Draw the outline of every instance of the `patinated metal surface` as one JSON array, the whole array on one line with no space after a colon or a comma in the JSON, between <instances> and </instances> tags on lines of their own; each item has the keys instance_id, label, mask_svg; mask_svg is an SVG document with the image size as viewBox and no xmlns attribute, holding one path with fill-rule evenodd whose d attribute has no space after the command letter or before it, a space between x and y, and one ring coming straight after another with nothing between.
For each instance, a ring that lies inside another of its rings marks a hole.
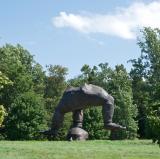
<instances>
[{"instance_id":1,"label":"patinated metal surface","mask_svg":"<svg viewBox=\"0 0 160 159\"><path fill-rule=\"evenodd\" d=\"M113 130L126 129L120 125L113 123L112 124L112 119L114 112L114 101L113 97L106 92L103 88L90 84L84 84L83 86L79 87L71 87L65 90L65 91L62 97L53 114L53 116L51 128L49 131L45 131L44 134L48 135L52 134L56 135L59 129L62 125L64 118L64 114L68 112L73 112L73 123L69 132L75 132L75 130L76 129L77 134L77 136L83 131L82 127L83 119L83 109L93 106L102 106L102 111L104 122L104 128L111 130ZM86 140L86 137L81 137ZM72 133L70 133L71 135L72 137ZM82 129L77 129L80 128ZM79 130L80 132L77 131Z\"/></svg>"}]
</instances>

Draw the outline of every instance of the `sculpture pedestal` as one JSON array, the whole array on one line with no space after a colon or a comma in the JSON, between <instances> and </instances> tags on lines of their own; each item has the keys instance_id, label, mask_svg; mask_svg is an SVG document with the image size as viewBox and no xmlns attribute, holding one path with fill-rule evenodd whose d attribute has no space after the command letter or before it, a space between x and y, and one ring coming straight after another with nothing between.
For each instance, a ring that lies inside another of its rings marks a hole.
<instances>
[{"instance_id":1,"label":"sculpture pedestal","mask_svg":"<svg viewBox=\"0 0 160 159\"><path fill-rule=\"evenodd\" d=\"M76 127L74 127L70 129L67 135L67 139L68 141L79 140L84 140L88 139L88 132L82 129L83 128Z\"/></svg>"}]
</instances>

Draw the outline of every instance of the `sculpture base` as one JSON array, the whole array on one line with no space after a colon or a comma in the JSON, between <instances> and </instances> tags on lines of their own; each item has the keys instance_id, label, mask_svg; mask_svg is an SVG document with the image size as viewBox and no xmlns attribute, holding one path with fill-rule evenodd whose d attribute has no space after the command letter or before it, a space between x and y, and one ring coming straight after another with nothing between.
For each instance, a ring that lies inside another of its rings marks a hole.
<instances>
[{"instance_id":1,"label":"sculpture base","mask_svg":"<svg viewBox=\"0 0 160 159\"><path fill-rule=\"evenodd\" d=\"M70 129L67 135L67 139L68 141L79 140L84 140L88 139L88 132L82 129L83 128L76 127L74 127Z\"/></svg>"}]
</instances>

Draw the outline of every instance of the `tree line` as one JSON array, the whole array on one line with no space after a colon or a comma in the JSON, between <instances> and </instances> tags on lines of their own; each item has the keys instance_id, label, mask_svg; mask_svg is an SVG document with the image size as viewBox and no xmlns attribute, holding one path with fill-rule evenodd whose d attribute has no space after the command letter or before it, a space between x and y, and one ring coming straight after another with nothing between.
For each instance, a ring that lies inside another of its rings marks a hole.
<instances>
[{"instance_id":1,"label":"tree line","mask_svg":"<svg viewBox=\"0 0 160 159\"><path fill-rule=\"evenodd\" d=\"M46 71L44 71L41 65L36 62L31 54L19 44L15 46L8 44L0 48L0 123L1 129L0 138L10 140L26 140L45 139L45 136L40 135L39 131L50 127L52 114L62 95L65 89L70 86L79 86L88 83L97 85L102 87L115 98L115 103L114 122L127 126L127 131L110 132L103 129L103 122L101 110L101 107L91 108L84 110L84 121L83 125L84 129L88 131L90 139L127 139L142 138L153 139L154 142L160 142L160 29L143 28L142 33L137 42L141 50L140 56L136 59L128 59L132 64L131 72L127 72L123 64L117 65L112 69L107 62L91 67L86 64L82 66L81 73L72 79L66 80L66 76L68 72L68 68L58 65L50 65L46 66ZM58 135L57 140L65 139L66 134L72 122L71 113L68 113L65 117L65 122Z\"/></svg>"}]
</instances>

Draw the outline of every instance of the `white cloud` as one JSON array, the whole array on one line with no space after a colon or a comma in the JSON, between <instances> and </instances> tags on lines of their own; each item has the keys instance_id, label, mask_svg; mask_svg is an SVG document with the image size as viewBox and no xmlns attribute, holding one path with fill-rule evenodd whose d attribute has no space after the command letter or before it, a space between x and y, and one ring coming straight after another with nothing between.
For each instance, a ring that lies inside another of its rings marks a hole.
<instances>
[{"instance_id":1,"label":"white cloud","mask_svg":"<svg viewBox=\"0 0 160 159\"><path fill-rule=\"evenodd\" d=\"M146 27L160 28L160 1L153 1L153 2L146 4L142 2L137 2L132 4L127 8L118 8L113 12L115 13L105 14L74 14L70 13L68 14L65 12L60 12L59 16L53 18L53 25L58 28L69 27L83 33L100 33L108 35L112 35L120 37L126 39L132 39L136 38L136 35L137 29L141 28L145 26Z\"/></svg>"}]
</instances>

